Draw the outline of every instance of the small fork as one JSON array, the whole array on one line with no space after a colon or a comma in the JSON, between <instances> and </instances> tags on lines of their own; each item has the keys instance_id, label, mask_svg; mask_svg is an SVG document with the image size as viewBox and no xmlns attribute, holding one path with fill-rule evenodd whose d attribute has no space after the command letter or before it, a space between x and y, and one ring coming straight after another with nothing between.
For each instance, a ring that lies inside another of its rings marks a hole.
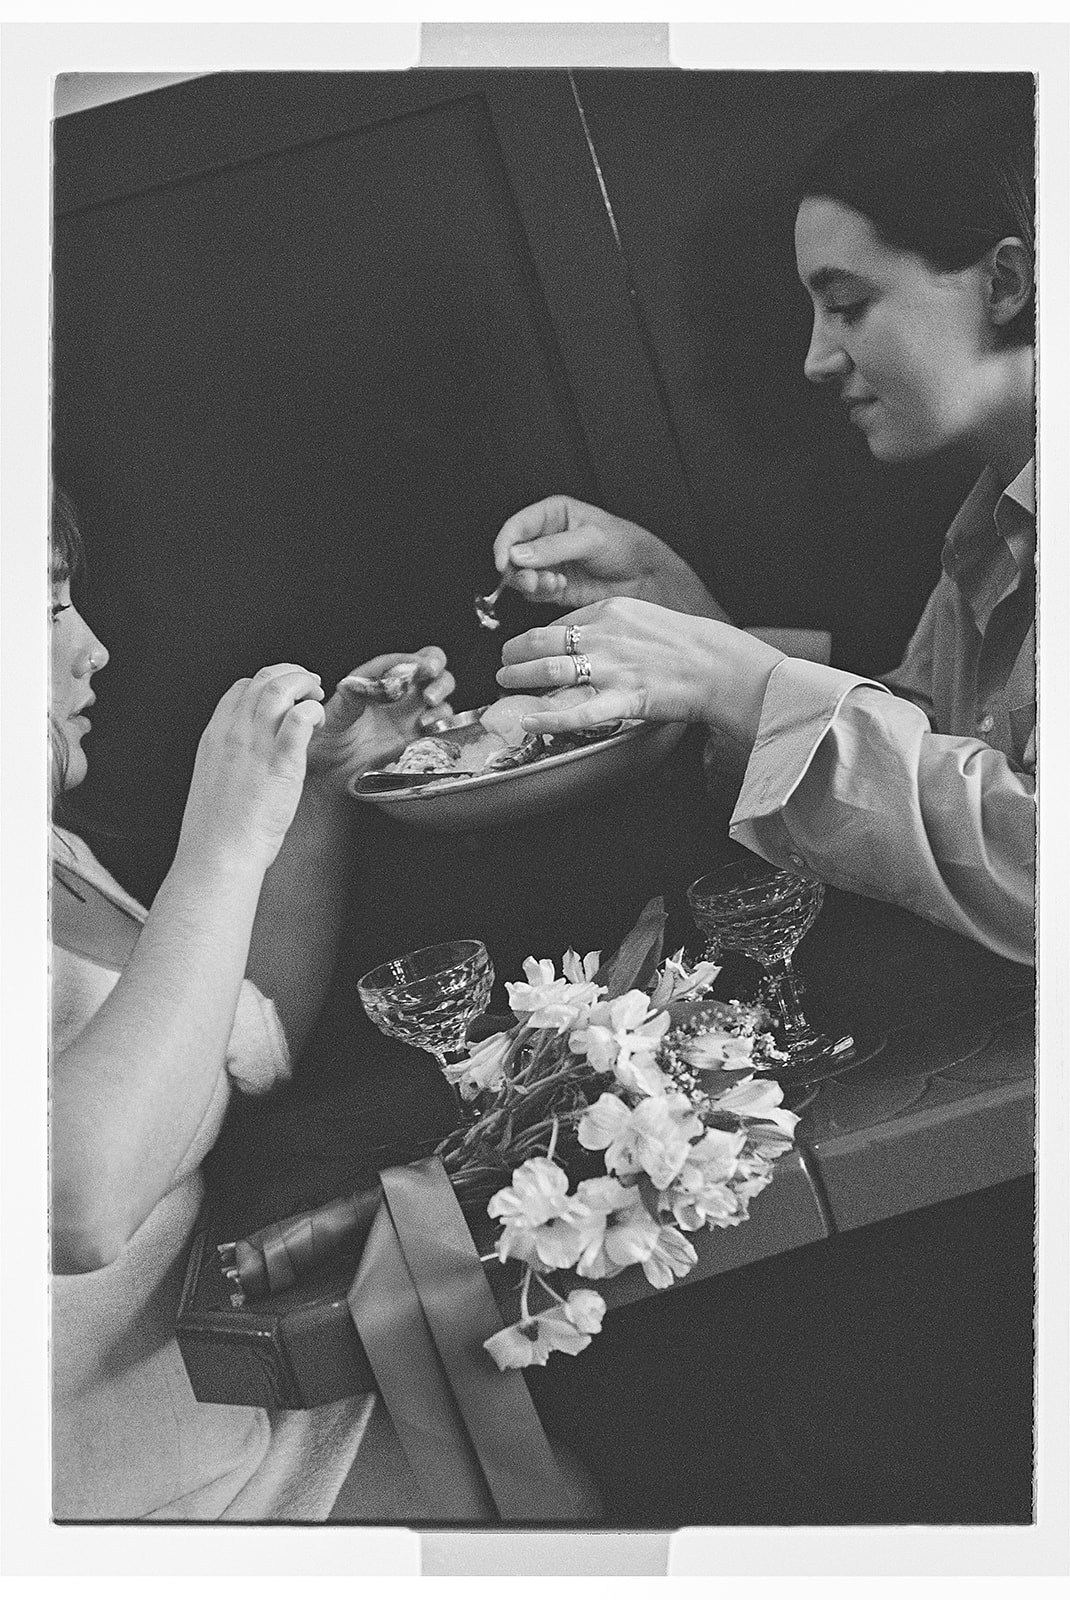
<instances>
[{"instance_id":1,"label":"small fork","mask_svg":"<svg viewBox=\"0 0 1070 1600\"><path fill-rule=\"evenodd\" d=\"M500 628L501 620L496 613L496 606L508 582L509 569L507 568L496 588L487 596L474 595L474 604L477 617L481 626L491 631Z\"/></svg>"}]
</instances>

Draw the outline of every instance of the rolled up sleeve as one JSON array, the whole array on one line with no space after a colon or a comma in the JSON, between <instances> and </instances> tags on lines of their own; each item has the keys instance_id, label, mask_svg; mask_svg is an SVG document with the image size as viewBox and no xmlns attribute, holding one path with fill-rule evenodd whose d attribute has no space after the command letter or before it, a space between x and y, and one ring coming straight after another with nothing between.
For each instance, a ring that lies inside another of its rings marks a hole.
<instances>
[{"instance_id":1,"label":"rolled up sleeve","mask_svg":"<svg viewBox=\"0 0 1070 1600\"><path fill-rule=\"evenodd\" d=\"M773 863L850 891L894 903L974 939L1007 959L1028 963L1034 960L1034 883L1035 787L1033 777L1014 768L1006 756L977 739L934 733L924 710L878 684L832 668L788 658L770 676L757 737L730 825L732 837Z\"/></svg>"}]
</instances>

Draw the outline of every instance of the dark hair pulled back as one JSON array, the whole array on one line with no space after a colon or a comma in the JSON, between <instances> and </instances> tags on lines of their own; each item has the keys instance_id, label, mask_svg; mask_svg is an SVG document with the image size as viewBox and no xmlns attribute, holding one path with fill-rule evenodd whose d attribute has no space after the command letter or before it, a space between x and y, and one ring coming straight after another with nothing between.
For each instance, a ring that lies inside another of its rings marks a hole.
<instances>
[{"instance_id":1,"label":"dark hair pulled back","mask_svg":"<svg viewBox=\"0 0 1070 1600\"><path fill-rule=\"evenodd\" d=\"M952 73L875 106L830 135L806 163L796 187L796 201L821 197L833 199L864 215L886 245L918 254L937 270L956 271L972 265L1003 238L1018 237L1033 254L1035 231L1035 84L1031 74ZM1008 343L1030 343L1035 335L1033 298L1004 331Z\"/></svg>"}]
</instances>

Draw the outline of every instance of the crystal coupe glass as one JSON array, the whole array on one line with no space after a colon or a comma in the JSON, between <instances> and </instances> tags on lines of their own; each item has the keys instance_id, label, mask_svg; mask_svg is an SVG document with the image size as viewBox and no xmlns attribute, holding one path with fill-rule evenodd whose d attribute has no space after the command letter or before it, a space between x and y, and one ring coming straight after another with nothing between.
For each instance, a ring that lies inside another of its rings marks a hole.
<instances>
[{"instance_id":1,"label":"crystal coupe glass","mask_svg":"<svg viewBox=\"0 0 1070 1600\"><path fill-rule=\"evenodd\" d=\"M471 1023L487 1008L495 976L486 946L479 940L461 940L430 946L383 963L358 980L358 990L365 1011L382 1033L432 1053L443 1070L468 1055L467 1031Z\"/></svg>"},{"instance_id":2,"label":"crystal coupe glass","mask_svg":"<svg viewBox=\"0 0 1070 1600\"><path fill-rule=\"evenodd\" d=\"M764 969L761 997L772 1018L778 1047L786 1052L789 1060L777 1075L783 1082L806 1084L846 1065L853 1057L855 1043L849 1035L836 1040L812 1027L803 1011L803 985L792 964L793 952L818 915L824 896L824 884L774 867L758 857L748 857L718 867L694 882L686 893L694 922L706 940L706 959L717 960L724 951L738 951L759 962Z\"/></svg>"}]
</instances>

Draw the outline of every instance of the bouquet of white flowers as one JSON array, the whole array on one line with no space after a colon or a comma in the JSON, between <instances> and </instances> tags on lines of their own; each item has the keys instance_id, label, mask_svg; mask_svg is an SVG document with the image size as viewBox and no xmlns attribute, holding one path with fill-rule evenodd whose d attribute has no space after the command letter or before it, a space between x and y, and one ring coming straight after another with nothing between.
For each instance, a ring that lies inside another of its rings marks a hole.
<instances>
[{"instance_id":1,"label":"bouquet of white flowers","mask_svg":"<svg viewBox=\"0 0 1070 1600\"><path fill-rule=\"evenodd\" d=\"M781 1086L769 1073L784 1059L773 1043L767 1016L759 1007L708 997L720 969L710 961L688 966L682 950L661 963L665 913L661 899L651 902L616 954L603 964L599 953L566 952L559 977L551 960L526 960L524 982L506 984L516 1024L481 1041L449 1074L478 1114L441 1143L437 1152L462 1202L487 1199L486 1212L501 1224L495 1255L523 1263L519 1320L484 1342L500 1369L544 1364L552 1350L578 1354L599 1330L606 1305L598 1293L581 1287L560 1294L547 1275L565 1270L587 1280L605 1279L636 1265L656 1289L686 1275L698 1258L688 1233L737 1225L747 1219L749 1201L772 1181L774 1160L792 1145L797 1116L783 1107ZM546 1303L533 1310L536 1292Z\"/></svg>"}]
</instances>

